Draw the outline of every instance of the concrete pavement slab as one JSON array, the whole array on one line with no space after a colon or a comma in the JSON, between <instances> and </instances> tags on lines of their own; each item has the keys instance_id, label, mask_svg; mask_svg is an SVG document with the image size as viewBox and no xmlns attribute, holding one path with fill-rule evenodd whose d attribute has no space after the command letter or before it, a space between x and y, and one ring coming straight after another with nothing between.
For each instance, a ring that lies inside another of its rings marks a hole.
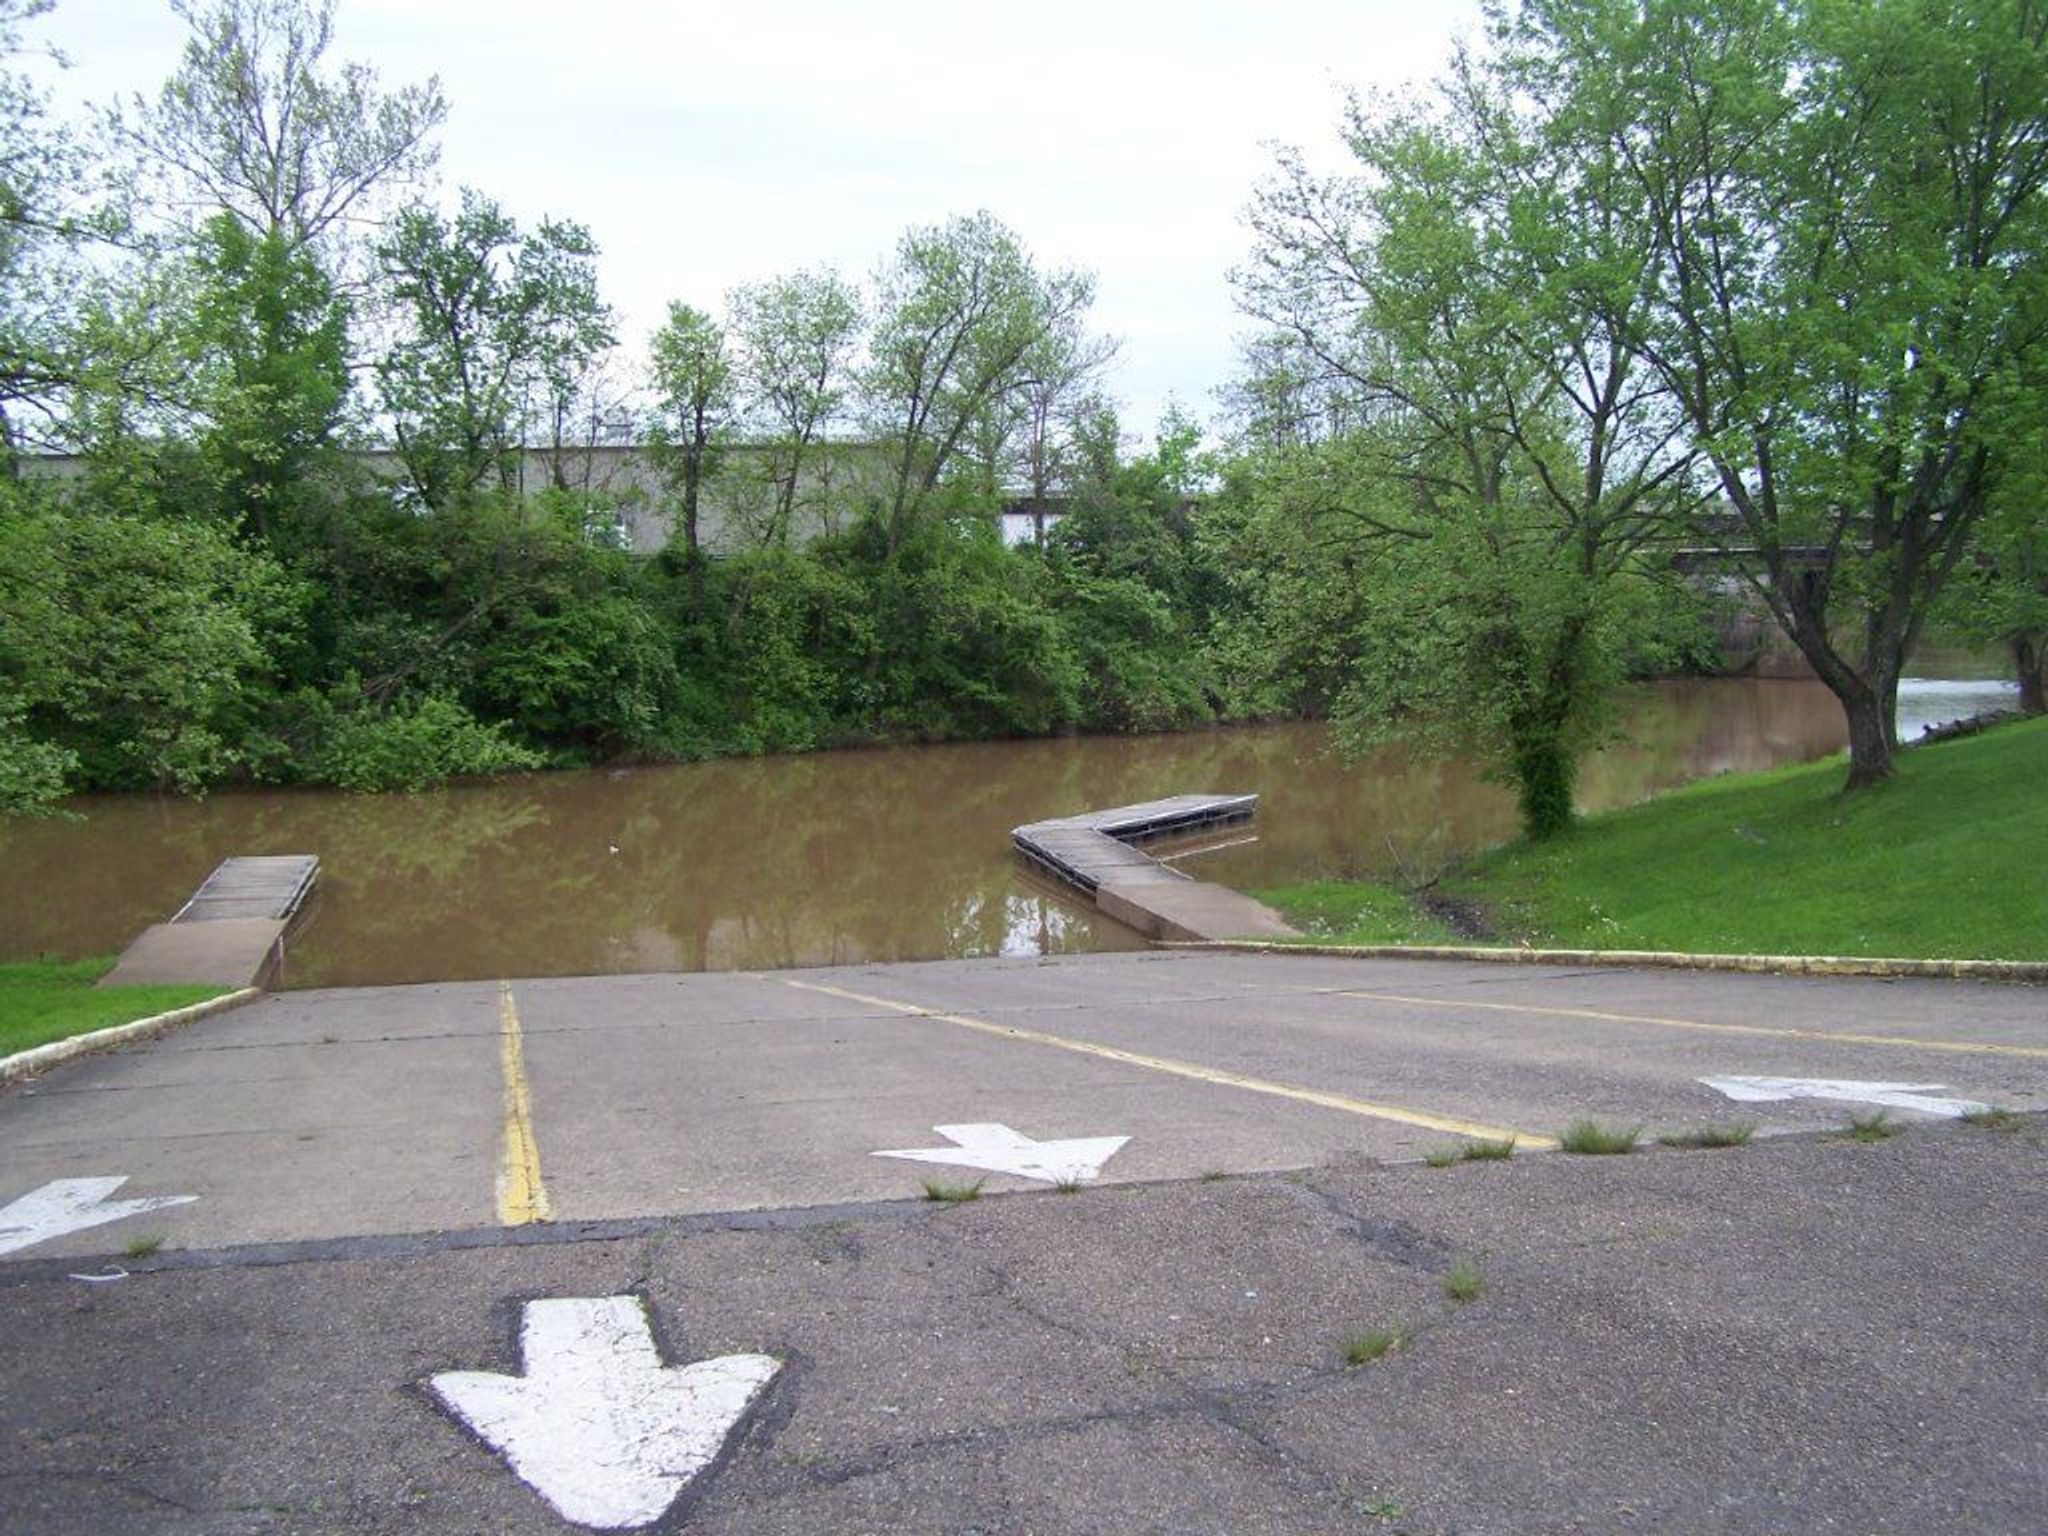
<instances>
[{"instance_id":1,"label":"concrete pavement slab","mask_svg":"<svg viewBox=\"0 0 2048 1536\"><path fill-rule=\"evenodd\" d=\"M1248 989L1357 988L1386 993L1463 996L1492 1002L1674 1016L1711 1022L1878 1034L1917 1034L1930 1027L1962 1040L2038 1047L2048 1011L2048 988L2028 984L1913 978L1785 976L1643 968L1546 966L1455 961L1362 960L1310 955L1248 954L1240 958L1267 960L1275 969L1235 973L1235 983ZM1203 952L1173 951L1191 957Z\"/></svg>"},{"instance_id":2,"label":"concrete pavement slab","mask_svg":"<svg viewBox=\"0 0 2048 1536\"><path fill-rule=\"evenodd\" d=\"M154 1237L176 1247L469 1226L491 1221L501 1118L495 989L471 987L272 998L196 1024L171 1039L79 1062L0 1096L0 1204L56 1178L126 1175L122 1195L196 1195L197 1201L124 1224L52 1240L36 1253L97 1253L133 1238Z\"/></svg>"},{"instance_id":3,"label":"concrete pavement slab","mask_svg":"<svg viewBox=\"0 0 2048 1536\"><path fill-rule=\"evenodd\" d=\"M517 986L542 1175L559 1218L578 1219L914 1196L927 1178L964 1182L983 1173L877 1158L879 1150L932 1145L936 1125L997 1121L1035 1139L1129 1135L1103 1175L1114 1180L1191 1177L1209 1170L1299 1167L1351 1149L1398 1156L1405 1142L1386 1127L1310 1106L1265 1103L1233 1090L1172 1080L1136 1068L1023 1047L765 979L746 990L703 997L669 988L623 994L606 983ZM1030 1181L998 1173L984 1176L990 1188L1025 1188Z\"/></svg>"},{"instance_id":4,"label":"concrete pavement slab","mask_svg":"<svg viewBox=\"0 0 2048 1536\"><path fill-rule=\"evenodd\" d=\"M897 1197L941 1170L874 1157L882 1149L932 1146L938 1125L1001 1123L1027 1138L1131 1136L1102 1172L1111 1182L1302 1167L1347 1155L1408 1159L1455 1140L1457 1126L1547 1135L1582 1115L1661 1129L1745 1119L1779 1131L1840 1125L1858 1106L1816 1099L1734 1105L1698 1079L1750 1075L1946 1084L1958 1096L2024 1109L2048 1102L2048 1022L2038 989L1949 983L1545 970L1181 952L855 968L790 973L616 977L284 994L142 1048L82 1063L0 1096L0 1204L59 1178L127 1176L126 1195L199 1195L139 1229L177 1246L487 1226L549 1212L505 1201L509 1148L523 1147L526 1182L555 1198L559 1219L601 1219ZM58 1252L89 1253L120 1230L59 1240ZM508 1055L506 998L523 1045ZM2001 1041L1994 1053L1935 1047Z\"/></svg>"},{"instance_id":5,"label":"concrete pavement slab","mask_svg":"<svg viewBox=\"0 0 2048 1536\"><path fill-rule=\"evenodd\" d=\"M1697 1080L1706 1075L1756 1075L1950 1083L1962 1095L2022 1109L2048 1103L2048 1019L2038 989L1926 982L1881 1033L1856 1029L1875 999L1890 1003L1882 982L1683 975L1692 995L1658 997L1660 1006L1698 1004L1685 1015L1575 1004L1577 977L1540 977L1509 990L1472 984L1388 990L1377 962L1305 960L1318 985L1294 986L1293 961L1243 956L1236 967L1198 967L1156 987L1130 986L1131 966L1075 965L974 974L938 967L892 968L893 998L939 1012L979 1007L979 1017L1091 1041L1463 1116L1551 1131L1580 1115L1688 1122L1729 1115L1736 1107ZM1740 1116L1792 1129L1835 1123L1857 1107L1807 1102L1740 1106ZM1970 1050L1976 1025L2008 1044L1992 1050ZM1717 989L1727 979L1747 983L1746 997L1733 1005ZM1957 1019L1942 1012L1943 985L1956 992Z\"/></svg>"}]
</instances>

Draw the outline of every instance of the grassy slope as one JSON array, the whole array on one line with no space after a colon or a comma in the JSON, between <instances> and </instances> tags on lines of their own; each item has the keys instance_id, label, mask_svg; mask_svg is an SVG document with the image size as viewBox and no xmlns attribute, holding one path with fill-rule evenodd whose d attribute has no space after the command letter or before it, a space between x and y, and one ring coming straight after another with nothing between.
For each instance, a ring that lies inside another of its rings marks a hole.
<instances>
[{"instance_id":1,"label":"grassy slope","mask_svg":"<svg viewBox=\"0 0 2048 1536\"><path fill-rule=\"evenodd\" d=\"M1564 837L1543 845L1516 843L1481 856L1446 882L1447 894L1479 903L1503 938L1571 947L2048 960L2048 719L1901 753L1896 781L1856 796L1840 795L1843 760L1704 781L1634 808L1589 820ZM1345 924L1344 888L1321 884L1260 893L1302 927L1352 943L1409 942L1383 888L1357 887L1356 922Z\"/></svg>"},{"instance_id":2,"label":"grassy slope","mask_svg":"<svg viewBox=\"0 0 2048 1536\"><path fill-rule=\"evenodd\" d=\"M1322 881L1257 891L1255 897L1278 910L1306 935L1328 941L1380 944L1459 944L1469 942L1413 903L1402 891L1387 886L1343 881Z\"/></svg>"},{"instance_id":3,"label":"grassy slope","mask_svg":"<svg viewBox=\"0 0 2048 1536\"><path fill-rule=\"evenodd\" d=\"M225 988L191 985L125 986L96 990L92 983L112 966L111 958L0 964L0 1056L173 1009L220 995Z\"/></svg>"}]
</instances>

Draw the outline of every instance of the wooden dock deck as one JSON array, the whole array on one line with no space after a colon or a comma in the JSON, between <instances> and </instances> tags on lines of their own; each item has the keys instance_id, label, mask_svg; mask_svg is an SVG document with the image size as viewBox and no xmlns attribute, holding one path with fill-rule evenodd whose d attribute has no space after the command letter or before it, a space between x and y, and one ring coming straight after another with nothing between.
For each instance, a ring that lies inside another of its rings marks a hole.
<instances>
[{"instance_id":1,"label":"wooden dock deck","mask_svg":"<svg viewBox=\"0 0 2048 1536\"><path fill-rule=\"evenodd\" d=\"M1190 879L1140 851L1134 844L1246 822L1254 816L1259 796L1253 794L1199 794L1178 796L1028 824L1012 830L1013 844L1032 863L1057 879L1092 895L1103 884L1152 883Z\"/></svg>"},{"instance_id":2,"label":"wooden dock deck","mask_svg":"<svg viewBox=\"0 0 2048 1536\"><path fill-rule=\"evenodd\" d=\"M1293 932L1271 909L1233 890L1194 879L1143 852L1136 844L1248 822L1256 812L1256 794L1202 794L1178 796L1028 824L1013 829L1013 845L1034 868L1092 898L1098 911L1153 938L1196 939L1284 935Z\"/></svg>"},{"instance_id":3,"label":"wooden dock deck","mask_svg":"<svg viewBox=\"0 0 2048 1536\"><path fill-rule=\"evenodd\" d=\"M318 858L310 855L232 857L223 861L170 920L174 923L242 918L265 918L289 923L297 914L318 875Z\"/></svg>"}]
</instances>

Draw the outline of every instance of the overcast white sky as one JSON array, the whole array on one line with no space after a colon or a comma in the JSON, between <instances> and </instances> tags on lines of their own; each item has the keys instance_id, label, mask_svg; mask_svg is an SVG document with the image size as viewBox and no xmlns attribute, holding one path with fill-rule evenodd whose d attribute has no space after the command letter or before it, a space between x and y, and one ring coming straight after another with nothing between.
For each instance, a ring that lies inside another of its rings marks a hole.
<instances>
[{"instance_id":1,"label":"overcast white sky","mask_svg":"<svg viewBox=\"0 0 2048 1536\"><path fill-rule=\"evenodd\" d=\"M440 170L446 190L474 184L524 220L551 213L589 224L602 247L601 281L635 351L673 297L711 308L730 285L802 266L835 265L852 277L869 273L905 227L986 207L1018 232L1042 262L1085 266L1099 275L1098 327L1124 342L1112 383L1130 429L1148 430L1170 395L1202 413L1231 372L1239 330L1226 272L1247 250L1239 215L1275 141L1332 152L1342 89L1422 80L1442 67L1454 35L1476 28L1475 0L1282 0L1236 5L1164 0L1010 0L748 0L658 5L627 0L340 0L335 54L374 63L387 85L439 74L451 107ZM73 59L59 94L72 103L155 89L175 63L185 31L165 0L63 0L37 27Z\"/></svg>"}]
</instances>

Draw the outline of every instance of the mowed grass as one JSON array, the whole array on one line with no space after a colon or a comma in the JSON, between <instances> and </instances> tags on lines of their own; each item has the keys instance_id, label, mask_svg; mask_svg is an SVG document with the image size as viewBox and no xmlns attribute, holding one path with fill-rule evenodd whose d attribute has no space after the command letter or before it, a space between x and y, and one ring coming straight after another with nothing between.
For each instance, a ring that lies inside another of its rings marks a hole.
<instances>
[{"instance_id":1,"label":"mowed grass","mask_svg":"<svg viewBox=\"0 0 2048 1536\"><path fill-rule=\"evenodd\" d=\"M1443 922L1418 908L1404 892L1387 886L1360 882L1318 881L1251 893L1258 899L1280 911L1290 923L1310 938L1351 944L1398 945L1458 944L1467 942Z\"/></svg>"},{"instance_id":2,"label":"mowed grass","mask_svg":"<svg viewBox=\"0 0 2048 1536\"><path fill-rule=\"evenodd\" d=\"M1895 780L1855 795L1843 795L1844 758L1697 783L1631 809L1595 817L1549 843L1514 843L1478 857L1444 884L1447 895L1477 905L1500 940L1549 947L1939 958L2048 960L2048 816L2041 813L2040 790L2048 781L2048 720L2034 720L1900 753ZM1317 927L1317 915L1342 913L1344 888L1323 884L1261 893L1299 926ZM1383 909L1401 893L1373 886L1356 909L1366 915L1353 929L1320 931L1341 943L1397 943Z\"/></svg>"},{"instance_id":3,"label":"mowed grass","mask_svg":"<svg viewBox=\"0 0 2048 1536\"><path fill-rule=\"evenodd\" d=\"M74 961L41 961L0 964L0 1056L185 1006L221 995L227 988L193 985L126 986L96 990L92 984L112 966L111 957Z\"/></svg>"}]
</instances>

